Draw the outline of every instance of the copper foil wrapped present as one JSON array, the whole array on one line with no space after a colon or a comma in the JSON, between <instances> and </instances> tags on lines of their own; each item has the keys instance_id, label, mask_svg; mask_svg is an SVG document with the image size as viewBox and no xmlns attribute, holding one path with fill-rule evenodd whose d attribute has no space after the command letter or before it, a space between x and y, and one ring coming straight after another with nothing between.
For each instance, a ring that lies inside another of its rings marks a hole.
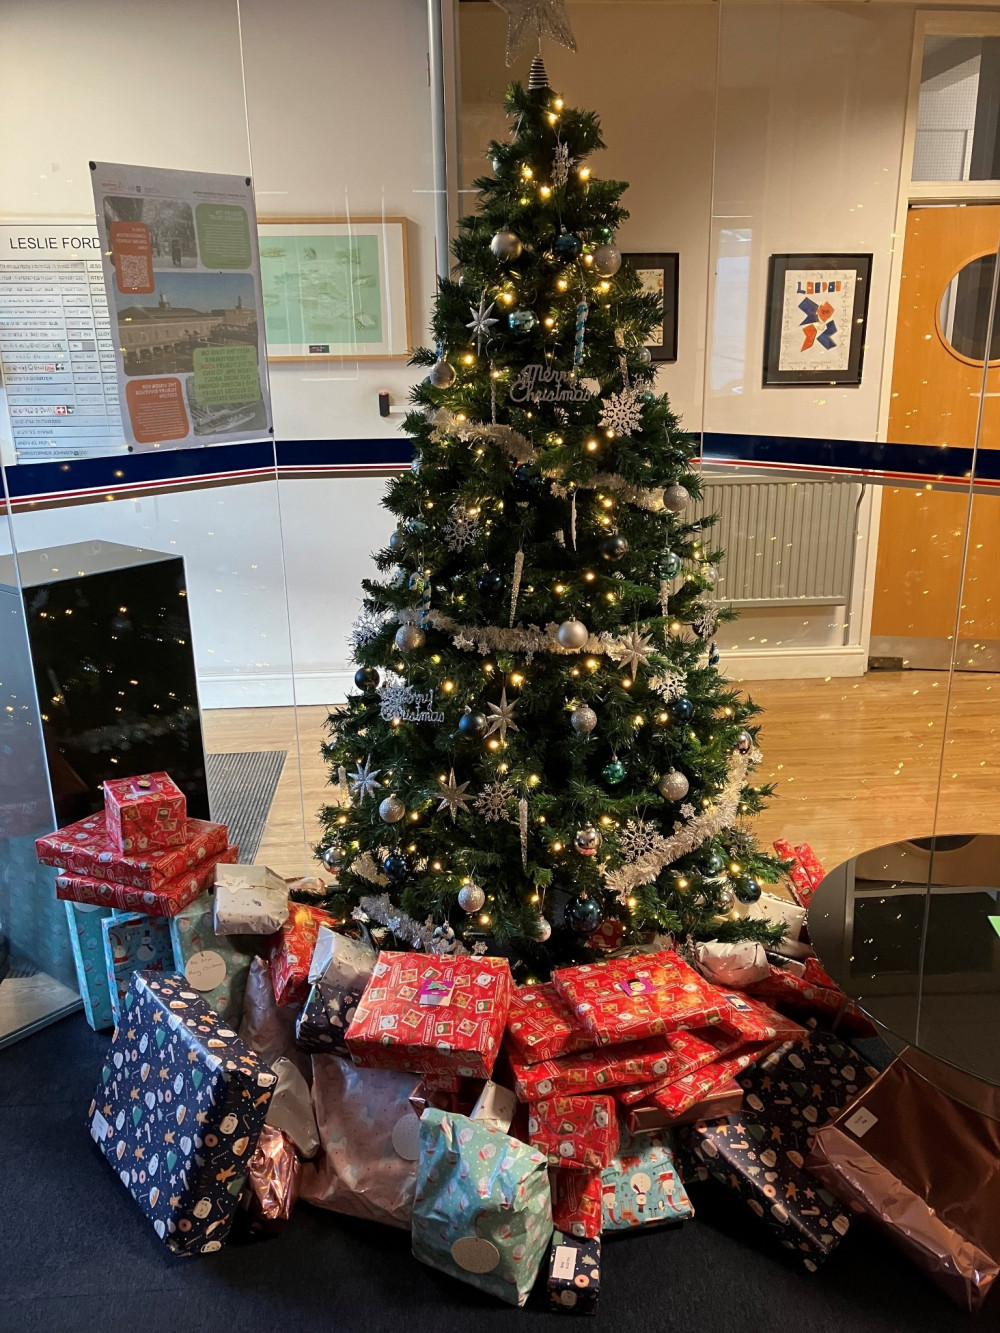
<instances>
[{"instance_id":1,"label":"copper foil wrapped present","mask_svg":"<svg viewBox=\"0 0 1000 1333\"><path fill-rule=\"evenodd\" d=\"M855 1212L864 1215L884 1232L958 1304L971 1311L981 1307L1000 1269L1000 1090L947 1066L910 1047L842 1113L817 1133L806 1167Z\"/></svg>"},{"instance_id":2,"label":"copper foil wrapped present","mask_svg":"<svg viewBox=\"0 0 1000 1333\"><path fill-rule=\"evenodd\" d=\"M247 1180L241 1201L249 1212L251 1229L255 1231L278 1231L286 1224L299 1193L301 1170L301 1164L291 1139L282 1131L265 1124L256 1149L249 1160Z\"/></svg>"}]
</instances>

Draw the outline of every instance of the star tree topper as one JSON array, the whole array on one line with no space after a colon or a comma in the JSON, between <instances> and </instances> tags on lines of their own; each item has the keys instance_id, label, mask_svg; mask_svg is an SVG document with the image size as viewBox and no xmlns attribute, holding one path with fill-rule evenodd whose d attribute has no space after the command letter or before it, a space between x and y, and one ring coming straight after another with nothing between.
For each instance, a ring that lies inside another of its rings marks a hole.
<instances>
[{"instance_id":1,"label":"star tree topper","mask_svg":"<svg viewBox=\"0 0 1000 1333\"><path fill-rule=\"evenodd\" d=\"M512 65L517 51L524 41L535 35L540 43L541 37L547 37L575 53L577 49L576 41L569 22L566 0L493 0L507 14L506 63L508 67Z\"/></svg>"}]
</instances>

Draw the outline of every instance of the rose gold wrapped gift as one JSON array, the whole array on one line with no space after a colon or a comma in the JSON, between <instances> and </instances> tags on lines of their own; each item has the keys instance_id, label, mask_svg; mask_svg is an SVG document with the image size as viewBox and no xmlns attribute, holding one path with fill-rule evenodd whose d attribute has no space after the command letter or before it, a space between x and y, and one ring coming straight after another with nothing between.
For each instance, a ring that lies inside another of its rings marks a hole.
<instances>
[{"instance_id":1,"label":"rose gold wrapped gift","mask_svg":"<svg viewBox=\"0 0 1000 1333\"><path fill-rule=\"evenodd\" d=\"M248 1164L247 1182L241 1201L248 1211L252 1230L272 1232L280 1230L288 1221L299 1192L301 1164L291 1139L280 1130L265 1124L256 1148Z\"/></svg>"},{"instance_id":2,"label":"rose gold wrapped gift","mask_svg":"<svg viewBox=\"0 0 1000 1333\"><path fill-rule=\"evenodd\" d=\"M842 1113L817 1133L807 1167L843 1202L879 1227L960 1306L974 1311L983 1303L1000 1268L1000 1091L910 1047Z\"/></svg>"}]
</instances>

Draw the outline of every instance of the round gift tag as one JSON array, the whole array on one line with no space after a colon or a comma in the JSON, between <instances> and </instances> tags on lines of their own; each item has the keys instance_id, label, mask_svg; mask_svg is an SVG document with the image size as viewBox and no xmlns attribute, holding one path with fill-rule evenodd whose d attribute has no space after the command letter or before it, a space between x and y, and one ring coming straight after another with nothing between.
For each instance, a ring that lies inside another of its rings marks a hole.
<instances>
[{"instance_id":1,"label":"round gift tag","mask_svg":"<svg viewBox=\"0 0 1000 1333\"><path fill-rule=\"evenodd\" d=\"M417 1161L419 1156L420 1121L414 1111L410 1110L397 1121L393 1128L391 1136L392 1144L395 1151L401 1158L407 1161Z\"/></svg>"},{"instance_id":2,"label":"round gift tag","mask_svg":"<svg viewBox=\"0 0 1000 1333\"><path fill-rule=\"evenodd\" d=\"M451 1248L451 1255L457 1266L470 1273L489 1273L500 1263L500 1253L492 1243L482 1238L470 1236L457 1240Z\"/></svg>"},{"instance_id":3,"label":"round gift tag","mask_svg":"<svg viewBox=\"0 0 1000 1333\"><path fill-rule=\"evenodd\" d=\"M104 910L101 905L97 904L74 903L73 905L78 913L87 913Z\"/></svg>"},{"instance_id":4,"label":"round gift tag","mask_svg":"<svg viewBox=\"0 0 1000 1333\"><path fill-rule=\"evenodd\" d=\"M226 962L218 952L209 950L195 953L187 961L184 974L188 983L198 991L206 992L214 989L225 981L227 974Z\"/></svg>"}]
</instances>

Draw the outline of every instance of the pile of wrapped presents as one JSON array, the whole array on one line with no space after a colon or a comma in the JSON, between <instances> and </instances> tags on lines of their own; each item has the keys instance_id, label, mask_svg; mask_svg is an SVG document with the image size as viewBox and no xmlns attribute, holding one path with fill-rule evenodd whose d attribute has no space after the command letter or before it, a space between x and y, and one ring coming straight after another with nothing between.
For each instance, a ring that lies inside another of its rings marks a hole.
<instances>
[{"instance_id":1,"label":"pile of wrapped presents","mask_svg":"<svg viewBox=\"0 0 1000 1333\"><path fill-rule=\"evenodd\" d=\"M240 865L224 826L185 818L184 798L165 773L106 783L106 811L38 841L39 859L58 868L56 892L66 900L88 1021L115 1030L86 1120L95 1144L170 1251L188 1256L218 1251L235 1223L263 1233L283 1227L297 1201L410 1231L416 1259L514 1305L523 1305L538 1280L556 1311L592 1314L600 1297L602 1237L656 1226L668 1233L695 1214L689 1193L711 1177L759 1220L761 1236L813 1272L864 1217L886 1231L960 1304L976 1308L1000 1267L997 1123L964 1105L966 1138L993 1155L992 1209L979 1207L984 1157L964 1182L966 1206L941 1207L948 1173L924 1169L947 1118L938 1088L907 1052L878 1075L848 1042L873 1033L868 1021L825 973L805 940L805 909L822 871L807 848L778 847L793 864L790 899L763 900L763 913L788 924L777 954L757 944L703 943L685 952L660 938L643 950L554 971L548 983L515 987L505 958L379 949L385 937L362 921L338 922L316 906L290 901L287 882L264 866Z\"/></svg>"}]
</instances>

